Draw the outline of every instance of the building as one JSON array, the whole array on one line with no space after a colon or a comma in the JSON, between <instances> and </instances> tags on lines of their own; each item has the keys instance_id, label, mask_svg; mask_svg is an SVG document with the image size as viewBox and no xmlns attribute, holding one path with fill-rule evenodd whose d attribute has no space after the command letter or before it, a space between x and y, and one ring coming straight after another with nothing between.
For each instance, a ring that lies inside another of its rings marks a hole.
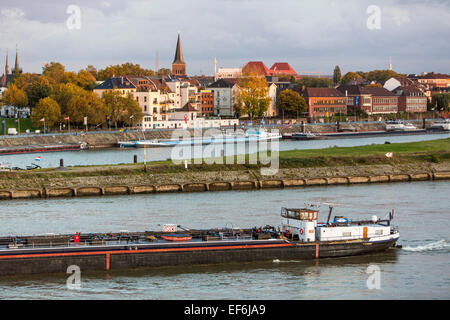
<instances>
[{"instance_id":1,"label":"building","mask_svg":"<svg viewBox=\"0 0 450 320\"><path fill-rule=\"evenodd\" d=\"M214 114L214 91L210 90L201 90L200 93L200 109L203 116L213 116Z\"/></svg>"},{"instance_id":2,"label":"building","mask_svg":"<svg viewBox=\"0 0 450 320\"><path fill-rule=\"evenodd\" d=\"M331 116L337 113L347 114L347 100L344 94L343 94L338 90L334 88L304 88L301 93L301 95L306 101L308 105L308 112L310 117L316 117Z\"/></svg>"},{"instance_id":3,"label":"building","mask_svg":"<svg viewBox=\"0 0 450 320\"><path fill-rule=\"evenodd\" d=\"M434 88L445 88L450 87L450 75L431 72L432 73L425 73L424 75L415 77L419 83L427 87L432 90Z\"/></svg>"},{"instance_id":4,"label":"building","mask_svg":"<svg viewBox=\"0 0 450 320\"><path fill-rule=\"evenodd\" d=\"M387 89L378 87L364 87L364 92L372 96L372 105L371 114L376 114L397 113L398 111L398 97Z\"/></svg>"},{"instance_id":5,"label":"building","mask_svg":"<svg viewBox=\"0 0 450 320\"><path fill-rule=\"evenodd\" d=\"M269 86L268 95L271 98L270 103L267 110L264 115L266 116L264 117L274 117L278 116L278 111L276 107L276 102L278 90L277 89L277 85L274 83L269 83L268 86Z\"/></svg>"},{"instance_id":6,"label":"building","mask_svg":"<svg viewBox=\"0 0 450 320\"><path fill-rule=\"evenodd\" d=\"M2 87L6 88L14 79L17 75L22 73L22 69L19 67L18 52L16 48L16 50L15 65L10 74L10 72L8 58L8 50L6 54L5 70L4 74L0 77L0 87Z\"/></svg>"},{"instance_id":7,"label":"building","mask_svg":"<svg viewBox=\"0 0 450 320\"><path fill-rule=\"evenodd\" d=\"M286 62L276 62L278 63L274 63L270 69L271 75L276 76L292 76L296 77L298 76L294 69Z\"/></svg>"},{"instance_id":8,"label":"building","mask_svg":"<svg viewBox=\"0 0 450 320\"><path fill-rule=\"evenodd\" d=\"M214 91L214 115L224 117L233 117L235 113L234 108L235 96L239 91L238 80L240 79L234 78L224 78L218 80L209 86L208 89Z\"/></svg>"},{"instance_id":9,"label":"building","mask_svg":"<svg viewBox=\"0 0 450 320\"><path fill-rule=\"evenodd\" d=\"M398 98L398 111L412 113L418 113L427 111L427 98L423 92L420 89L413 85L408 85L406 86L400 86L393 90L393 92Z\"/></svg>"},{"instance_id":10,"label":"building","mask_svg":"<svg viewBox=\"0 0 450 320\"><path fill-rule=\"evenodd\" d=\"M3 94L7 89L8 85L13 82L13 81L18 75L22 73L22 69L19 67L18 52L16 48L15 65L10 74L8 55L8 50L6 54L5 69L4 74L0 78L0 99ZM31 114L31 109L28 107L24 107L20 108L15 106L7 105L3 105L0 109L0 116L7 118L28 118Z\"/></svg>"},{"instance_id":11,"label":"building","mask_svg":"<svg viewBox=\"0 0 450 320\"><path fill-rule=\"evenodd\" d=\"M196 80L200 86L200 88L204 89L216 81L214 76L207 76L203 75L201 76L193 76L189 78L195 80Z\"/></svg>"},{"instance_id":12,"label":"building","mask_svg":"<svg viewBox=\"0 0 450 320\"><path fill-rule=\"evenodd\" d=\"M408 86L416 84L414 83L416 82L406 77L392 77L385 82L383 86L386 89L392 92L392 91L400 86Z\"/></svg>"},{"instance_id":13,"label":"building","mask_svg":"<svg viewBox=\"0 0 450 320\"><path fill-rule=\"evenodd\" d=\"M172 74L176 77L183 77L187 76L186 71L186 64L184 60L181 44L180 34L178 34L178 38L177 42L175 55L174 60L172 64Z\"/></svg>"},{"instance_id":14,"label":"building","mask_svg":"<svg viewBox=\"0 0 450 320\"><path fill-rule=\"evenodd\" d=\"M257 76L270 76L271 72L267 67L262 61L249 61L242 69L242 74L245 75L249 75L251 74Z\"/></svg>"},{"instance_id":15,"label":"building","mask_svg":"<svg viewBox=\"0 0 450 320\"><path fill-rule=\"evenodd\" d=\"M215 72L215 81L220 80L218 79L233 78L240 78L242 75L242 68L219 68L217 72Z\"/></svg>"},{"instance_id":16,"label":"building","mask_svg":"<svg viewBox=\"0 0 450 320\"><path fill-rule=\"evenodd\" d=\"M355 110L360 108L368 114L373 114L394 113L398 112L398 98L395 94L384 88L372 86L348 85L341 85L336 89L347 97L347 104L348 108L352 108Z\"/></svg>"},{"instance_id":17,"label":"building","mask_svg":"<svg viewBox=\"0 0 450 320\"><path fill-rule=\"evenodd\" d=\"M353 110L355 113L358 108L361 108L365 113L370 114L372 113L372 94L366 91L364 86L358 85L342 85L337 88L338 90L347 97L347 109Z\"/></svg>"}]
</instances>

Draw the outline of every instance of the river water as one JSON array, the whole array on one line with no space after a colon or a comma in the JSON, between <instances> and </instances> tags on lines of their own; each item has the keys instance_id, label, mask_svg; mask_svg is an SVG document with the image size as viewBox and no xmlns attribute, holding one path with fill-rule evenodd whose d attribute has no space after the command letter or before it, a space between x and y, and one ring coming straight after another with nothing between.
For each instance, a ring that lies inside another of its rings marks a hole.
<instances>
[{"instance_id":1,"label":"river water","mask_svg":"<svg viewBox=\"0 0 450 320\"><path fill-rule=\"evenodd\" d=\"M144 148L127 148L121 149L117 149L74 151L23 154L11 155L0 155L0 164L10 164L14 167L25 168L33 162L44 168L60 167L60 159L64 159L64 166L94 165L121 164L133 163L134 155L138 155L138 162L144 162ZM382 144L388 141L392 143L421 141L441 139L449 137L450 133L440 133L435 134L409 135L374 137L320 140L302 141L279 140L279 151L301 149L316 149L327 148L335 146L342 147L347 147L374 144ZM153 161L161 161L174 158L172 156L173 148L146 148L146 159L148 162ZM234 148L230 153L225 147L224 155L228 155L241 154L240 150L248 154L248 147L243 149ZM214 156L221 156L220 150L218 150ZM273 149L274 145L269 142L268 147ZM39 162L34 159L40 157ZM206 154L205 158L211 157Z\"/></svg>"},{"instance_id":2,"label":"river water","mask_svg":"<svg viewBox=\"0 0 450 320\"><path fill-rule=\"evenodd\" d=\"M450 181L426 181L421 182L299 188L295 189L166 194L57 199L15 200L0 202L1 216L0 235L90 232L103 232L160 230L162 224L173 223L192 228L237 227L250 227L268 224L279 226L281 207L302 207L306 203L321 203L320 220L325 220L328 212L326 203L335 203L335 214L355 219L366 219L376 215L383 218L392 208L396 209L394 223L399 226L402 249L390 249L386 252L364 256L310 261L277 261L199 266L188 266L164 268L148 268L91 272L81 272L81 289L71 290L66 287L67 274L0 277L0 298L7 299L205 299L273 299L277 300L308 299L450 299L450 215L448 195ZM368 289L367 282L370 275L367 271L369 266L379 268L380 289Z\"/></svg>"}]
</instances>

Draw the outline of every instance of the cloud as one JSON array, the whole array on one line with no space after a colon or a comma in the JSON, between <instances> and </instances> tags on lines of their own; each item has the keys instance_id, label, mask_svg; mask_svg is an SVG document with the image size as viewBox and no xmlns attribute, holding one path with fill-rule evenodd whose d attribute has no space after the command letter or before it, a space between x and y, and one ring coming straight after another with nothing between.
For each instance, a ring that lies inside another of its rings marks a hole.
<instances>
[{"instance_id":1,"label":"cloud","mask_svg":"<svg viewBox=\"0 0 450 320\"><path fill-rule=\"evenodd\" d=\"M138 63L147 68L154 68L157 50L160 66L170 67L175 49L177 31L181 32L183 50L190 74L205 72L211 74L213 70L213 60L216 56L220 66L240 66L251 60L263 60L268 66L277 61L287 61L298 71L318 71L331 74L335 65L340 65L342 71L387 68L390 55L396 70L402 72L438 71L448 73L450 69L448 37L450 38L450 15L448 1L402 1L390 0L376 1L381 10L381 30L369 30L366 25L368 16L366 10L373 0L323 1L311 2L295 0L270 1L266 0L193 0L139 1L108 0L97 2L84 0L76 1L81 10L81 30L69 30L66 26L67 15L66 8L74 1L50 0L44 3L18 0L0 9L0 58L8 47L10 54L18 43L21 67L26 71L40 72L44 63L51 61L60 61L70 70L78 70L92 64L99 68L112 64L127 62Z\"/></svg>"}]
</instances>

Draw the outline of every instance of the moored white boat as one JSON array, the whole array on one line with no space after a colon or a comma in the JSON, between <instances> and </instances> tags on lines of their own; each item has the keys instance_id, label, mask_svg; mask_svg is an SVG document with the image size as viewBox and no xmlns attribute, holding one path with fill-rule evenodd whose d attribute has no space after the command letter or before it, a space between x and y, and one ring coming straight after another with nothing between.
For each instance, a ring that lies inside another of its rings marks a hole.
<instances>
[{"instance_id":1,"label":"moored white boat","mask_svg":"<svg viewBox=\"0 0 450 320\"><path fill-rule=\"evenodd\" d=\"M437 130L450 131L450 119L444 119L446 120L437 121L430 125L429 129L432 130Z\"/></svg>"}]
</instances>

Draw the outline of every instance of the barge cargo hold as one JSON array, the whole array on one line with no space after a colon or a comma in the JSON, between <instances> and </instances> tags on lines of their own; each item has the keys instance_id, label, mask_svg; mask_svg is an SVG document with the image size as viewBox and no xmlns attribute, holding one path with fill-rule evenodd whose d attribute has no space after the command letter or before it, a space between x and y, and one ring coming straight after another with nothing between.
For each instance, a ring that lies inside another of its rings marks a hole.
<instances>
[{"instance_id":1,"label":"barge cargo hold","mask_svg":"<svg viewBox=\"0 0 450 320\"><path fill-rule=\"evenodd\" d=\"M229 229L191 230L183 228L182 233L172 229L169 236L173 237L179 232L187 241L179 241L163 240L169 233L162 231L149 231L132 233L125 231L114 234L92 234L54 235L23 237L0 237L0 275L48 273L65 273L70 265L77 265L81 271L92 270L105 270L144 267L241 262L290 259L295 260L340 257L366 254L383 251L394 246L399 237L398 229L390 225L394 214L389 213L389 219L383 220L374 217L370 220L356 221L335 217L334 221L330 223L331 209L326 223L317 223L318 210L310 209L281 209L282 220L282 227L277 229L271 226L248 229Z\"/></svg>"}]
</instances>

